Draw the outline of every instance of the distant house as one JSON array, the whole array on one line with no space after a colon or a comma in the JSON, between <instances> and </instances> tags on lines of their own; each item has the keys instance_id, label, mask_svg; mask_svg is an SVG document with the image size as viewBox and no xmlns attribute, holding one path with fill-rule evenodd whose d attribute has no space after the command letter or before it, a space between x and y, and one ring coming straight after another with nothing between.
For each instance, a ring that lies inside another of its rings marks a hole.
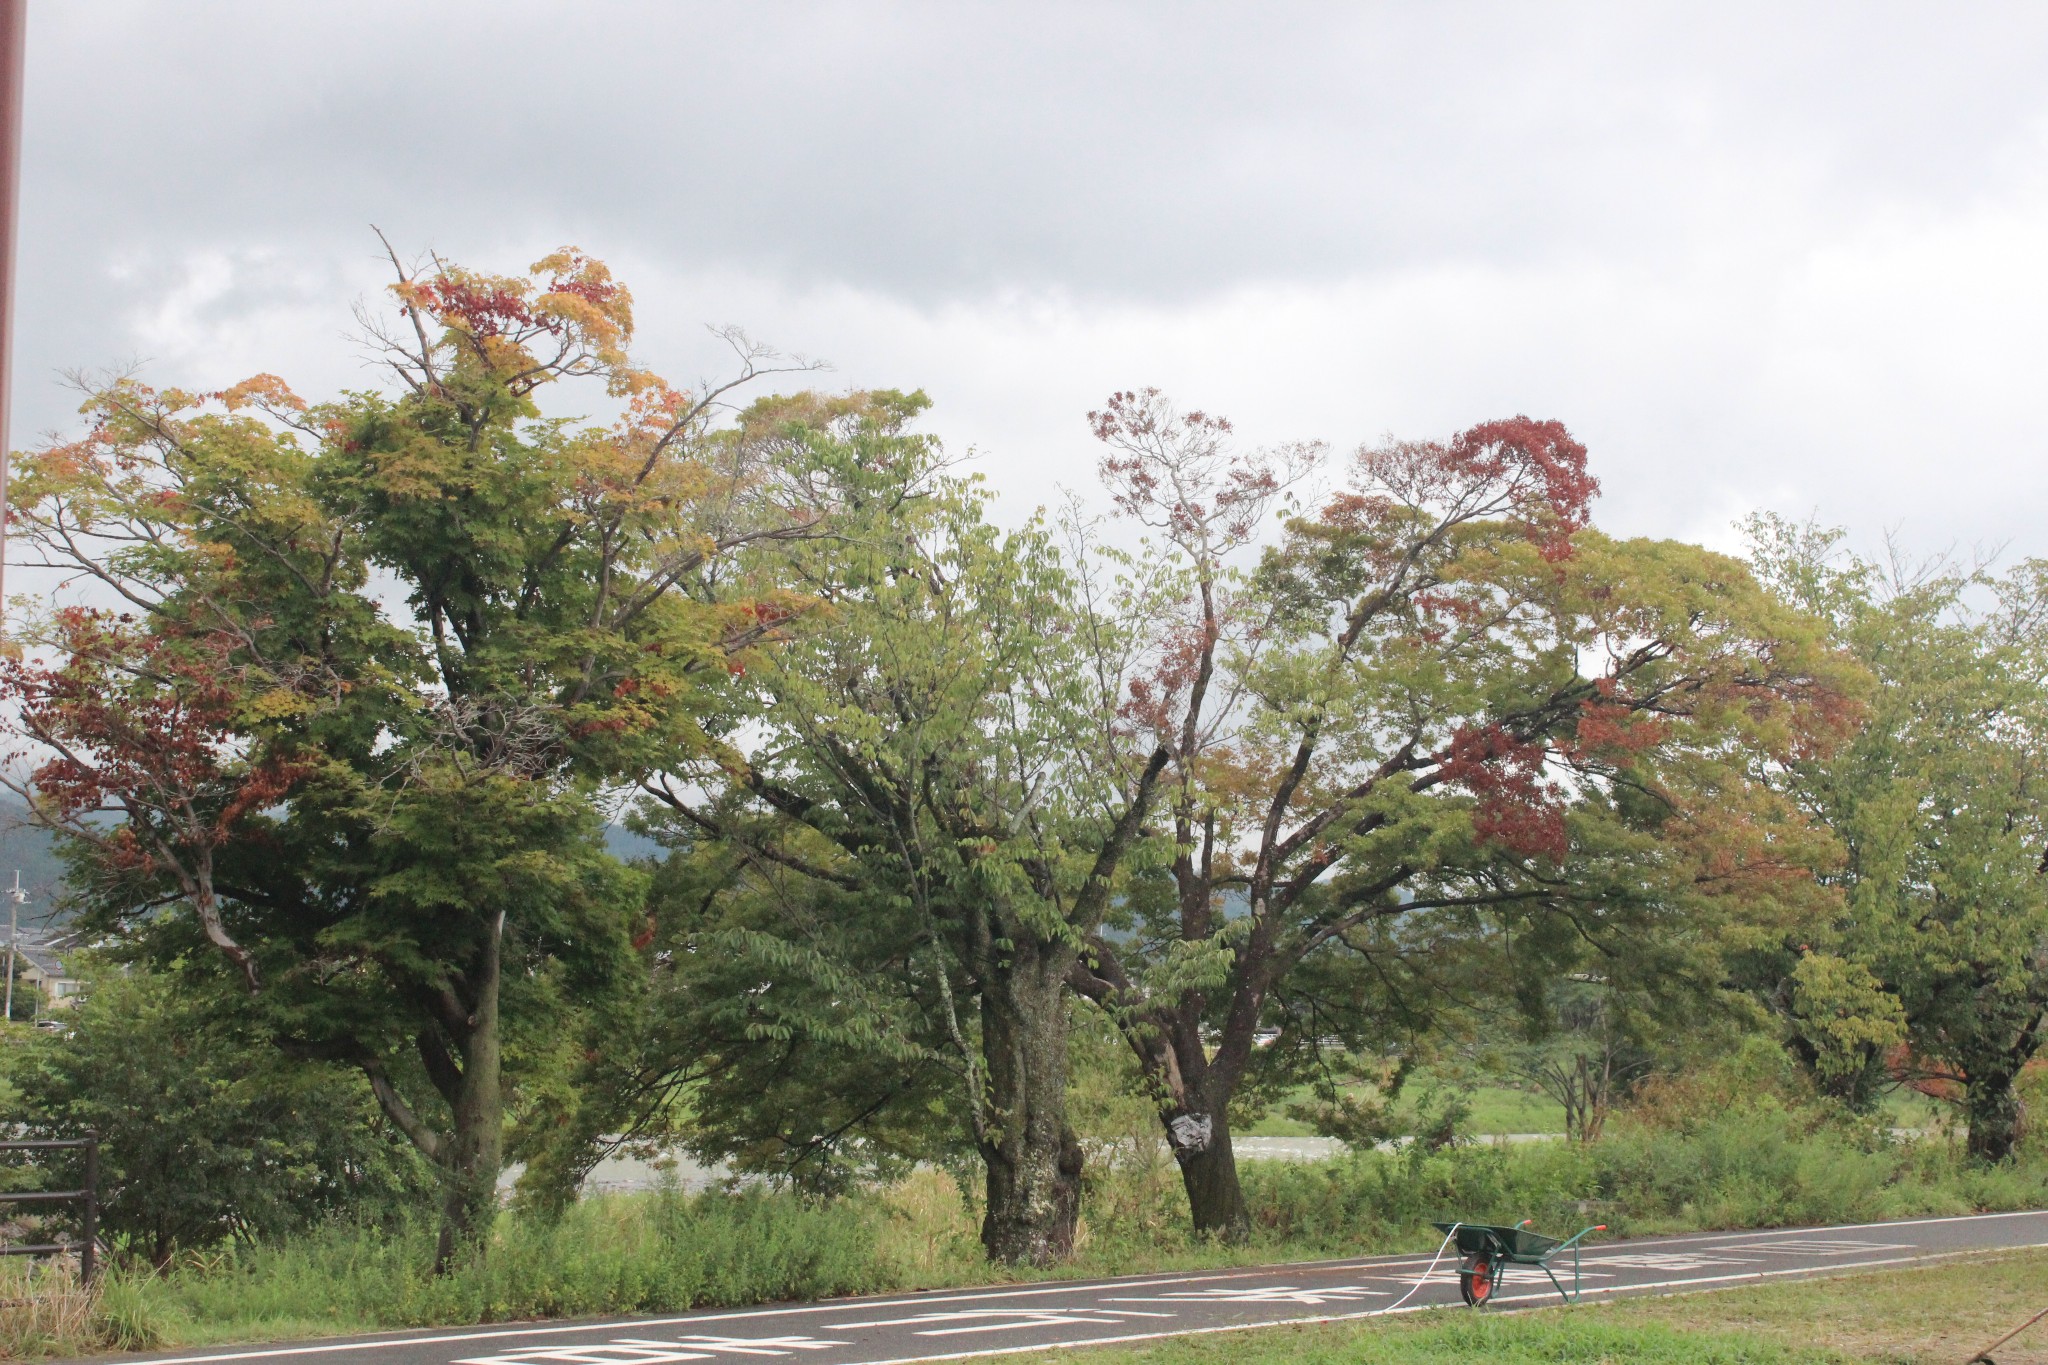
<instances>
[{"instance_id":1,"label":"distant house","mask_svg":"<svg viewBox=\"0 0 2048 1365\"><path fill-rule=\"evenodd\" d=\"M63 956L82 946L82 936L66 930L24 928L20 931L15 950L14 983L17 1018L23 1012L21 996L28 989L40 994L39 1013L70 1009L82 998L84 983L71 975L63 960ZM4 943L0 943L0 956L4 956ZM0 938L4 938L4 926L0 926Z\"/></svg>"}]
</instances>

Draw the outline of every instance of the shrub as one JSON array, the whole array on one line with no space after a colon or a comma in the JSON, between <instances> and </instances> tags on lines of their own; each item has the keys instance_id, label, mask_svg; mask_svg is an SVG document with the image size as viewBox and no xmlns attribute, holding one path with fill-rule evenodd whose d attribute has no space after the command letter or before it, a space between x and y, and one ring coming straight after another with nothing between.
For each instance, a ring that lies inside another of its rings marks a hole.
<instances>
[{"instance_id":1,"label":"shrub","mask_svg":"<svg viewBox=\"0 0 2048 1365\"><path fill-rule=\"evenodd\" d=\"M374 1216L404 1207L430 1187L425 1167L405 1144L386 1134L367 1085L353 1069L289 1060L233 1016L233 1002L209 1001L149 972L96 973L90 998L66 1017L67 1030L17 1037L0 1054L9 1091L4 1119L32 1137L73 1137L94 1128L101 1136L102 1227L112 1240L162 1266L179 1250L211 1246L227 1238L273 1239L339 1215ZM61 1153L38 1173L60 1188L82 1184L76 1153Z\"/></svg>"}]
</instances>

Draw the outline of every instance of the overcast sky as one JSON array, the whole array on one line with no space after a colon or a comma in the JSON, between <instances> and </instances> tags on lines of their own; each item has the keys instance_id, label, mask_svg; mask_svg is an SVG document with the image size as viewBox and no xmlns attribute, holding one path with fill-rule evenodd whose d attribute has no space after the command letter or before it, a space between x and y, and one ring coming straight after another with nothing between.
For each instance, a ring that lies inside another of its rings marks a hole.
<instances>
[{"instance_id":1,"label":"overcast sky","mask_svg":"<svg viewBox=\"0 0 2048 1365\"><path fill-rule=\"evenodd\" d=\"M1235 5L521 3L30 0L16 446L71 420L60 371L141 362L148 380L213 387L271 369L311 396L369 381L348 334L350 305L383 286L372 222L399 244L506 271L569 242L609 260L636 292L642 362L680 381L716 370L704 324L740 323L765 341L832 362L831 384L921 386L938 402L931 422L1023 510L1093 478L1084 413L1114 388L1150 384L1232 418L1250 440L1438 435L1514 412L1562 419L1591 447L1608 528L1729 544L1728 522L1756 506L1806 513L1930 547L2006 543L2010 555L2048 554L2048 6L1983 4Z\"/></svg>"}]
</instances>

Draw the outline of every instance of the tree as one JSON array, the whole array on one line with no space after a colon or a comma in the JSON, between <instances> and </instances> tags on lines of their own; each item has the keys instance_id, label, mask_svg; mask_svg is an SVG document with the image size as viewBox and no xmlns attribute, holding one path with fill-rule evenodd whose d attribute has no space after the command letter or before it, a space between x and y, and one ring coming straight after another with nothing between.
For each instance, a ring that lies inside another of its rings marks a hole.
<instances>
[{"instance_id":1,"label":"tree","mask_svg":"<svg viewBox=\"0 0 2048 1365\"><path fill-rule=\"evenodd\" d=\"M389 1217L432 1189L431 1176L403 1139L377 1123L377 1105L361 1075L336 1065L291 1063L237 1013L235 1002L180 989L165 975L98 964L91 973L92 990L83 1004L65 1016L66 1029L12 1040L5 1054L5 1077L12 1090L6 1120L27 1137L70 1138L91 1128L99 1134L101 1220L106 1233L163 1268L180 1249L275 1236L336 1216ZM82 1177L74 1161L52 1165L48 1177L60 1188L77 1188Z\"/></svg>"},{"instance_id":2,"label":"tree","mask_svg":"<svg viewBox=\"0 0 2048 1365\"><path fill-rule=\"evenodd\" d=\"M1837 1093L1866 1103L1885 1080L1887 1056L1903 1041L1918 1062L1961 1084L1972 1154L1991 1161L2009 1158L2027 1119L2014 1082L2041 1045L2048 1010L2048 832L2040 802L2048 761L2048 564L2029 560L2002 575L1945 561L1875 563L1848 552L1841 531L1761 515L1748 526L1759 570L1785 594L1826 619L1877 679L1867 726L1828 762L1796 762L1782 774L1789 793L1841 842L1842 857L1827 879L1841 893L1840 913L1813 936L1781 943L1755 963L1761 986L1783 1014L1795 1052Z\"/></svg>"},{"instance_id":3,"label":"tree","mask_svg":"<svg viewBox=\"0 0 2048 1365\"><path fill-rule=\"evenodd\" d=\"M1491 964L1490 979L1457 983L1543 1009L1542 988L1584 943L1636 957L1631 971L1696 964L1727 920L1770 915L1797 899L1807 838L1745 766L1796 751L1842 722L1841 671L1814 622L1772 600L1736 561L1670 542L1615 542L1588 528L1594 483L1582 448L1559 423L1518 418L1479 425L1449 440L1361 448L1344 485L1313 513L1294 515L1248 573L1223 559L1252 536L1245 514L1273 495L1314 448L1236 453L1226 423L1147 392L1117 394L1094 419L1106 476L1123 510L1164 531L1189 584L1154 667L1126 701L1133 755L1161 745L1172 754L1162 799L1174 846L1169 865L1091 940L1073 982L1119 1021L1153 1088L1198 1228L1238 1236L1249 1226L1229 1136L1233 1100L1332 1039L1369 1056L1385 1052L1387 1019L1426 1020L1451 962Z\"/></svg>"},{"instance_id":4,"label":"tree","mask_svg":"<svg viewBox=\"0 0 2048 1365\"><path fill-rule=\"evenodd\" d=\"M1048 1264L1072 1249L1084 1154L1067 1120L1067 980L1085 939L1107 915L1164 762L1163 751L1124 761L1104 747L1101 690L1114 687L1116 623L1087 612L1080 588L1045 528L1035 523L1008 535L989 525L979 487L952 474L931 439L905 425L925 404L921 394L760 404L741 425L806 453L821 499L835 507L834 535L767 547L752 558L769 582L802 583L823 604L744 676L754 706L722 736L733 752L695 773L678 771L647 788L686 838L744 851L726 888L762 907L780 899L789 907L765 937L723 939L774 985L748 1003L760 1036L818 1038L829 1009L842 1038L863 1017L913 1050L916 1065L944 1067L985 1173L984 1245L1001 1262Z\"/></svg>"},{"instance_id":5,"label":"tree","mask_svg":"<svg viewBox=\"0 0 2048 1365\"><path fill-rule=\"evenodd\" d=\"M1566 1138L1580 1143L1598 1140L1611 1109L1651 1072L1655 1057L1640 1034L1632 1003L1605 982L1565 980L1552 988L1554 1015L1535 1039L1512 1051L1510 1068L1559 1104L1564 1112Z\"/></svg>"},{"instance_id":6,"label":"tree","mask_svg":"<svg viewBox=\"0 0 2048 1365\"><path fill-rule=\"evenodd\" d=\"M703 1158L819 1196L841 1195L864 1181L887 1181L923 1161L957 1167L978 1161L968 1129L964 1094L943 1021L950 1007L933 974L931 935L910 909L885 895L872 895L859 876L821 876L789 866L774 831L749 826L715 838L686 822L654 825L667 849L653 871L648 923L637 940L646 968L636 990L621 993L589 1017L578 1080L562 1090L567 1103L549 1141L531 1155L520 1198L552 1208L568 1201L597 1157L622 1146L653 1152L682 1146ZM946 990L969 988L948 976Z\"/></svg>"},{"instance_id":7,"label":"tree","mask_svg":"<svg viewBox=\"0 0 2048 1365\"><path fill-rule=\"evenodd\" d=\"M255 994L280 1042L298 1054L360 1068L388 1118L435 1167L444 1190L440 1265L483 1239L505 1155L507 1076L558 1065L565 1019L626 976L645 883L604 849L606 790L706 741L702 726L730 674L773 630L748 601L704 605L684 591L724 554L755 539L806 534L816 511L716 433L722 395L773 367L741 338L736 379L685 393L630 363L631 298L599 262L565 249L516 277L485 276L437 261L422 274L395 265L396 327L369 326L373 353L397 387L310 406L270 375L209 395L114 382L91 393L89 433L26 458L13 510L18 537L89 593L22 631L26 653L0 667L18 752L5 780L80 851L94 923L166 961L208 950ZM542 416L541 393L580 380L623 410L609 429Z\"/></svg>"}]
</instances>

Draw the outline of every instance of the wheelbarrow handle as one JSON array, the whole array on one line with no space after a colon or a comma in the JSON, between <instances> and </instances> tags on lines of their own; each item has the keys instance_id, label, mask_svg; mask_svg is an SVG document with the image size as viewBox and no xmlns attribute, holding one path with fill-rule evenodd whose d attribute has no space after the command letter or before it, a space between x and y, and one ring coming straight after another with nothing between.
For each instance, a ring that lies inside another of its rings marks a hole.
<instances>
[{"instance_id":1,"label":"wheelbarrow handle","mask_svg":"<svg viewBox=\"0 0 2048 1365\"><path fill-rule=\"evenodd\" d=\"M1595 1232L1604 1232L1608 1230L1605 1224L1585 1228L1553 1249L1553 1253L1573 1246L1586 1236Z\"/></svg>"}]
</instances>

